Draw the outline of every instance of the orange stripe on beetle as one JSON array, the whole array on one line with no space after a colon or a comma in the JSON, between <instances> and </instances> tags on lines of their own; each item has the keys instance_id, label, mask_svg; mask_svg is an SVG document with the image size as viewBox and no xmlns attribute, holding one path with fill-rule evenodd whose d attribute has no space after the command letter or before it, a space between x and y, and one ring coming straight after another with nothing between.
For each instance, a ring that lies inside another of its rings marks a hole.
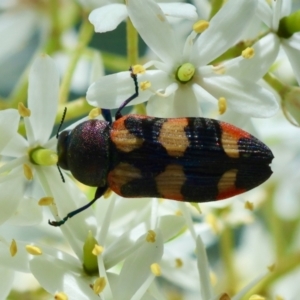
<instances>
[{"instance_id":1,"label":"orange stripe on beetle","mask_svg":"<svg viewBox=\"0 0 300 300\"><path fill-rule=\"evenodd\" d=\"M180 118L176 119L169 119L162 125L158 139L160 143L166 150L168 154L173 157L178 157L183 156L185 151L190 144L187 136L186 135L185 129L188 124L188 120L185 118Z\"/></svg>"},{"instance_id":2,"label":"orange stripe on beetle","mask_svg":"<svg viewBox=\"0 0 300 300\"><path fill-rule=\"evenodd\" d=\"M241 138L251 138L250 134L232 125L227 123L221 122L220 124L221 130L222 128L221 140L223 147L224 150L227 155L232 158L239 158L240 156L239 146L238 143Z\"/></svg>"},{"instance_id":3,"label":"orange stripe on beetle","mask_svg":"<svg viewBox=\"0 0 300 300\"><path fill-rule=\"evenodd\" d=\"M224 173L219 181L217 188L218 190L218 194L216 198L216 200L220 200L234 196L242 193L246 191L245 189L240 189L236 188L236 179L238 171L237 169L232 169Z\"/></svg>"},{"instance_id":4,"label":"orange stripe on beetle","mask_svg":"<svg viewBox=\"0 0 300 300\"><path fill-rule=\"evenodd\" d=\"M184 199L182 194L181 193L181 189L183 185L186 180L186 177L182 166L174 164L169 164L166 168L164 172L155 177L155 180L158 192L165 198L167 199L182 200Z\"/></svg>"},{"instance_id":5,"label":"orange stripe on beetle","mask_svg":"<svg viewBox=\"0 0 300 300\"><path fill-rule=\"evenodd\" d=\"M111 140L119 150L127 153L132 151L141 147L144 141L142 138L137 137L133 134L129 132L125 125L125 121L128 117L129 116L124 116L118 120L113 123L112 129L110 134ZM141 119L147 118L145 117L147 116L139 115L137 116Z\"/></svg>"}]
</instances>

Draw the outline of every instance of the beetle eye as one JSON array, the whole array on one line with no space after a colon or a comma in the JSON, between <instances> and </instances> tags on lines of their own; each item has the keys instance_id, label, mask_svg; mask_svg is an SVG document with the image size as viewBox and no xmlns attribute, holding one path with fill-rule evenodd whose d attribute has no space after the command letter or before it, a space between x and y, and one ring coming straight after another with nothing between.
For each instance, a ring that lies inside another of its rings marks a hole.
<instances>
[{"instance_id":1,"label":"beetle eye","mask_svg":"<svg viewBox=\"0 0 300 300\"><path fill-rule=\"evenodd\" d=\"M67 170L69 170L68 161L68 156L67 158L68 153L69 135L70 131L64 131L59 134L57 146L58 160L58 164L60 168Z\"/></svg>"}]
</instances>

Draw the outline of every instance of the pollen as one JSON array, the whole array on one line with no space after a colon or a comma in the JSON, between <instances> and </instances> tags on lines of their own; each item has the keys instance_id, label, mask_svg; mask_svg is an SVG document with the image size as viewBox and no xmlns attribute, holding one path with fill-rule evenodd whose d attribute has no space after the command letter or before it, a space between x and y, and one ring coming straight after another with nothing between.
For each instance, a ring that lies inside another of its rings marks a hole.
<instances>
[{"instance_id":1,"label":"pollen","mask_svg":"<svg viewBox=\"0 0 300 300\"><path fill-rule=\"evenodd\" d=\"M30 108L29 110L26 106L25 108L25 105L21 102L19 102L18 105L18 111L20 115L20 116L25 117L29 117L31 114Z\"/></svg>"},{"instance_id":2,"label":"pollen","mask_svg":"<svg viewBox=\"0 0 300 300\"><path fill-rule=\"evenodd\" d=\"M42 254L42 250L39 247L31 245L26 245L26 250L29 254L37 256L37 255L41 255Z\"/></svg>"},{"instance_id":3,"label":"pollen","mask_svg":"<svg viewBox=\"0 0 300 300\"><path fill-rule=\"evenodd\" d=\"M89 113L88 117L90 118L88 119L94 119L99 116L102 112L101 108L93 108Z\"/></svg>"},{"instance_id":4,"label":"pollen","mask_svg":"<svg viewBox=\"0 0 300 300\"><path fill-rule=\"evenodd\" d=\"M269 266L268 265L268 269L270 272L274 272L274 271L276 267L276 266L277 265L273 264Z\"/></svg>"},{"instance_id":5,"label":"pollen","mask_svg":"<svg viewBox=\"0 0 300 300\"><path fill-rule=\"evenodd\" d=\"M219 231L218 225L216 217L212 214L208 214L206 218L206 222L211 226L212 230L216 233L220 232Z\"/></svg>"},{"instance_id":6,"label":"pollen","mask_svg":"<svg viewBox=\"0 0 300 300\"><path fill-rule=\"evenodd\" d=\"M132 66L132 70L133 74L137 75L138 74L144 74L146 70L143 66L138 64L139 65L136 65Z\"/></svg>"},{"instance_id":7,"label":"pollen","mask_svg":"<svg viewBox=\"0 0 300 300\"><path fill-rule=\"evenodd\" d=\"M64 293L62 292L58 292L60 293L56 293L54 297L55 300L68 300L68 296Z\"/></svg>"},{"instance_id":8,"label":"pollen","mask_svg":"<svg viewBox=\"0 0 300 300\"><path fill-rule=\"evenodd\" d=\"M183 214L181 210L176 210L175 213L176 216L182 216Z\"/></svg>"},{"instance_id":9,"label":"pollen","mask_svg":"<svg viewBox=\"0 0 300 300\"><path fill-rule=\"evenodd\" d=\"M27 180L32 180L33 178L33 174L32 169L29 165L25 164L23 164L23 169L24 175Z\"/></svg>"},{"instance_id":10,"label":"pollen","mask_svg":"<svg viewBox=\"0 0 300 300\"><path fill-rule=\"evenodd\" d=\"M204 32L209 26L209 22L205 20L200 20L196 22L193 26L193 30L197 33L199 34L200 33Z\"/></svg>"},{"instance_id":11,"label":"pollen","mask_svg":"<svg viewBox=\"0 0 300 300\"><path fill-rule=\"evenodd\" d=\"M254 54L255 56L255 52L254 48L250 47L246 48L246 49L242 51L242 55L245 59L249 59L253 58Z\"/></svg>"},{"instance_id":12,"label":"pollen","mask_svg":"<svg viewBox=\"0 0 300 300\"><path fill-rule=\"evenodd\" d=\"M154 263L152 264L151 264L150 268L152 273L156 276L161 276L162 272L161 274L161 269L159 264L158 263Z\"/></svg>"},{"instance_id":13,"label":"pollen","mask_svg":"<svg viewBox=\"0 0 300 300\"><path fill-rule=\"evenodd\" d=\"M13 258L17 253L17 249L18 251L17 246L17 244L15 240L13 239L10 246L10 253Z\"/></svg>"},{"instance_id":14,"label":"pollen","mask_svg":"<svg viewBox=\"0 0 300 300\"><path fill-rule=\"evenodd\" d=\"M265 300L266 298L259 295L254 295L250 296L249 300Z\"/></svg>"},{"instance_id":15,"label":"pollen","mask_svg":"<svg viewBox=\"0 0 300 300\"><path fill-rule=\"evenodd\" d=\"M52 197L43 197L38 201L38 205L43 206L48 206L53 204L54 202L54 198Z\"/></svg>"},{"instance_id":16,"label":"pollen","mask_svg":"<svg viewBox=\"0 0 300 300\"><path fill-rule=\"evenodd\" d=\"M185 83L191 80L193 77L195 73L195 69L196 70L193 64L189 63L184 63L184 64L180 66L177 70L176 76L179 81L183 83Z\"/></svg>"},{"instance_id":17,"label":"pollen","mask_svg":"<svg viewBox=\"0 0 300 300\"><path fill-rule=\"evenodd\" d=\"M93 290L95 294L97 294L101 293L104 289L106 285L106 281L105 277L100 277L98 278L97 278L93 286Z\"/></svg>"},{"instance_id":18,"label":"pollen","mask_svg":"<svg viewBox=\"0 0 300 300\"><path fill-rule=\"evenodd\" d=\"M147 235L146 237L146 241L152 243L154 243L156 240L156 234L153 230L149 230Z\"/></svg>"},{"instance_id":19,"label":"pollen","mask_svg":"<svg viewBox=\"0 0 300 300\"><path fill-rule=\"evenodd\" d=\"M151 82L149 81L144 81L140 83L140 87L142 91L144 91L150 88L151 86Z\"/></svg>"},{"instance_id":20,"label":"pollen","mask_svg":"<svg viewBox=\"0 0 300 300\"><path fill-rule=\"evenodd\" d=\"M175 264L176 268L181 268L183 266L183 262L182 259L178 258L175 259Z\"/></svg>"},{"instance_id":21,"label":"pollen","mask_svg":"<svg viewBox=\"0 0 300 300\"><path fill-rule=\"evenodd\" d=\"M92 254L96 256L100 255L104 251L104 247L97 244L96 243L92 251Z\"/></svg>"},{"instance_id":22,"label":"pollen","mask_svg":"<svg viewBox=\"0 0 300 300\"><path fill-rule=\"evenodd\" d=\"M112 195L112 191L109 187L105 192L103 196L105 198L103 199L107 199Z\"/></svg>"},{"instance_id":23,"label":"pollen","mask_svg":"<svg viewBox=\"0 0 300 300\"><path fill-rule=\"evenodd\" d=\"M227 102L225 97L220 97L218 101L218 107L220 116L221 115L225 113L227 109Z\"/></svg>"},{"instance_id":24,"label":"pollen","mask_svg":"<svg viewBox=\"0 0 300 300\"><path fill-rule=\"evenodd\" d=\"M226 293L224 293L220 296L219 300L231 300L230 296Z\"/></svg>"},{"instance_id":25,"label":"pollen","mask_svg":"<svg viewBox=\"0 0 300 300\"><path fill-rule=\"evenodd\" d=\"M244 204L245 209L252 211L253 211L254 207L254 203L249 201L246 201L245 206Z\"/></svg>"}]
</instances>

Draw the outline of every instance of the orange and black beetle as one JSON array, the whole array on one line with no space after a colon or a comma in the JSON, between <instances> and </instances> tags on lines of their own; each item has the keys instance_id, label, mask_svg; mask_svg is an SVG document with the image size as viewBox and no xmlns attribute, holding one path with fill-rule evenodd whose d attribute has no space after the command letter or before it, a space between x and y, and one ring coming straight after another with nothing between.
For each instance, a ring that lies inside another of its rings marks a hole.
<instances>
[{"instance_id":1,"label":"orange and black beetle","mask_svg":"<svg viewBox=\"0 0 300 300\"><path fill-rule=\"evenodd\" d=\"M200 118L157 118L140 115L128 115L122 116L120 112L130 101L138 96L138 86L136 76L132 74L135 84L136 93L125 101L116 114L116 121L91 120L84 122L76 127L71 131L64 131L59 135L58 146L59 166L64 169L70 170L75 178L86 185L98 187L95 197L91 202L75 211L68 214L63 220L56 222L48 222L54 226L60 226L68 219L89 206L105 193L109 188L122 197L157 197L181 201L194 202L202 202L225 199L247 191L259 185L268 179L273 174L269 165L273 158L273 154L267 146L250 134L230 124L212 119Z\"/></svg>"}]
</instances>

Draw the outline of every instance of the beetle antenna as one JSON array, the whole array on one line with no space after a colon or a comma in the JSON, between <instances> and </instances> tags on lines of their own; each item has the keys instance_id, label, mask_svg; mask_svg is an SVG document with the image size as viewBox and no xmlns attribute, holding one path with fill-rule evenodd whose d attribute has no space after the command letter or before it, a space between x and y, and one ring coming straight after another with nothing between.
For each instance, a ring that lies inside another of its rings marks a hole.
<instances>
[{"instance_id":1,"label":"beetle antenna","mask_svg":"<svg viewBox=\"0 0 300 300\"><path fill-rule=\"evenodd\" d=\"M63 182L64 184L65 182L65 180L60 168L57 162L57 167L60 174L61 178Z\"/></svg>"},{"instance_id":2,"label":"beetle antenna","mask_svg":"<svg viewBox=\"0 0 300 300\"><path fill-rule=\"evenodd\" d=\"M115 118L116 120L122 117L121 111L127 104L133 100L138 97L139 93L138 81L137 80L137 74L134 73L132 67L130 67L129 71L132 73L130 74L134 82L135 89L135 93L123 102L121 106L118 109L115 115Z\"/></svg>"},{"instance_id":3,"label":"beetle antenna","mask_svg":"<svg viewBox=\"0 0 300 300\"><path fill-rule=\"evenodd\" d=\"M106 186L102 187L98 187L95 194L94 199L90 201L90 202L83 206L67 214L62 220L58 221L52 221L48 220L48 224L55 227L58 227L64 224L68 219L73 217L74 216L90 207L91 205L105 193L108 188L107 184Z\"/></svg>"},{"instance_id":4,"label":"beetle antenna","mask_svg":"<svg viewBox=\"0 0 300 300\"><path fill-rule=\"evenodd\" d=\"M56 137L58 140L59 132L62 126L66 115L67 109L67 107L65 107L64 110L61 121L56 134Z\"/></svg>"}]
</instances>

